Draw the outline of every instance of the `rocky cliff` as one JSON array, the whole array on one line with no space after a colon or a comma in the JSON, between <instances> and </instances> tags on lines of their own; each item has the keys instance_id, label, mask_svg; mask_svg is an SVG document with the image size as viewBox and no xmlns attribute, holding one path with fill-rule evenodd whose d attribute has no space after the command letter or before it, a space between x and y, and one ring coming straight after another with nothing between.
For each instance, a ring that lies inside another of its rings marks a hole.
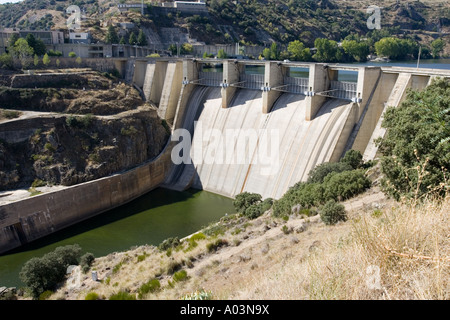
<instances>
[{"instance_id":1,"label":"rocky cliff","mask_svg":"<svg viewBox=\"0 0 450 320\"><path fill-rule=\"evenodd\" d=\"M19 109L15 116L0 120L0 190L43 185L72 185L92 180L135 167L157 156L166 144L169 135L153 107L144 103L135 89L122 83L116 83L96 74L97 85L90 81L91 87L76 88L74 84L61 88L37 88L33 89L21 88L0 87L0 107L6 109Z\"/></svg>"}]
</instances>

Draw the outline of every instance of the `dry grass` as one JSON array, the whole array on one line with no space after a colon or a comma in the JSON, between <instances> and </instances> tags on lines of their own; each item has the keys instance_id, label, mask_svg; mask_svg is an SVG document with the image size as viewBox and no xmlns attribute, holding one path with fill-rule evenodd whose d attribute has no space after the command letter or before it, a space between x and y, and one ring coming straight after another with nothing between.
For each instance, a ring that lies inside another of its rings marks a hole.
<instances>
[{"instance_id":1,"label":"dry grass","mask_svg":"<svg viewBox=\"0 0 450 320\"><path fill-rule=\"evenodd\" d=\"M297 257L291 259L275 272L266 277L262 274L254 276L249 287L238 298L259 299L339 299L343 300L364 299L419 299L446 300L450 299L449 288L449 274L450 252L449 241L450 228L448 217L450 210L450 196L441 204L431 199L418 208L402 205L383 210L381 215L377 210L371 215L356 216L350 223L351 231L347 233L347 228L342 224L333 228L324 243L302 260Z\"/></svg>"},{"instance_id":2,"label":"dry grass","mask_svg":"<svg viewBox=\"0 0 450 320\"><path fill-rule=\"evenodd\" d=\"M188 241L170 252L160 252L155 246L146 246L96 259L93 267L98 273L100 281L95 282L86 274L80 286L74 289L63 288L53 295L52 299L84 299L87 293L96 292L103 300L120 291L127 291L139 298L139 286L156 277L160 282L162 289L142 295L141 299L178 299L190 293L203 290L212 293L213 299L265 299L269 300L306 299L338 299L342 300L365 299L449 299L449 231L448 215L450 211L450 196L441 203L430 199L420 206L413 207L388 201L372 190L346 203L350 220L327 227L317 216L310 218L291 216L288 222L279 219L275 219L268 213L252 221L237 217L230 217L216 233L196 242L198 246L190 247ZM208 252L208 244L223 238L228 244L212 252ZM186 270L187 280L174 282L173 274L177 270ZM286 235L281 229L286 225L289 231ZM385 205L381 210L376 208Z\"/></svg>"}]
</instances>

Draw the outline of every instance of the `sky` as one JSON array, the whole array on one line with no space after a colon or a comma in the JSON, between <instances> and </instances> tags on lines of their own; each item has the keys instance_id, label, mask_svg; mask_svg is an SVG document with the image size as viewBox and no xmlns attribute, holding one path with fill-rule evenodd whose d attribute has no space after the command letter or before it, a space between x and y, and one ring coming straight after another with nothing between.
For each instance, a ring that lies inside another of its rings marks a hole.
<instances>
[{"instance_id":1,"label":"sky","mask_svg":"<svg viewBox=\"0 0 450 320\"><path fill-rule=\"evenodd\" d=\"M0 4L11 3L16 3L21 1L23 0L0 0Z\"/></svg>"}]
</instances>

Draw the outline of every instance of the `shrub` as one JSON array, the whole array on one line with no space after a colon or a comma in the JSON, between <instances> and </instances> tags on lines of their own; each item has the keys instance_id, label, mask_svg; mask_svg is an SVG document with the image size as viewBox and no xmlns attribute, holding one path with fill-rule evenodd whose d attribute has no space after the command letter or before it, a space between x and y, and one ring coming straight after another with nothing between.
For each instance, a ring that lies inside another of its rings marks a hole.
<instances>
[{"instance_id":1,"label":"shrub","mask_svg":"<svg viewBox=\"0 0 450 320\"><path fill-rule=\"evenodd\" d=\"M450 117L449 107L450 97L450 80L438 79L422 91L410 91L401 105L396 108L390 106L386 111L382 125L387 131L383 139L378 141L379 149L383 155L381 159L381 170L384 175L382 182L383 190L398 200L403 196L410 198L419 198L429 193L430 189L446 183L448 184L448 170L450 166ZM440 194L444 196L444 189L440 189Z\"/></svg>"},{"instance_id":2,"label":"shrub","mask_svg":"<svg viewBox=\"0 0 450 320\"><path fill-rule=\"evenodd\" d=\"M244 215L250 219L254 219L258 217L263 213L261 204L254 204L250 206L243 212Z\"/></svg>"},{"instance_id":3,"label":"shrub","mask_svg":"<svg viewBox=\"0 0 450 320\"><path fill-rule=\"evenodd\" d=\"M110 300L136 300L136 298L135 296L130 294L130 293L123 291L121 291L117 293L110 296L109 299Z\"/></svg>"},{"instance_id":4,"label":"shrub","mask_svg":"<svg viewBox=\"0 0 450 320\"><path fill-rule=\"evenodd\" d=\"M371 186L371 181L367 178L362 170L354 170L352 171L346 171L339 173L333 173L327 176L324 181L324 198L328 200L330 199L339 200L345 200L350 198L364 191Z\"/></svg>"},{"instance_id":5,"label":"shrub","mask_svg":"<svg viewBox=\"0 0 450 320\"><path fill-rule=\"evenodd\" d=\"M212 296L212 292L206 292L203 288L201 291L197 291L193 293L188 294L182 297L182 300L211 300L213 295Z\"/></svg>"},{"instance_id":6,"label":"shrub","mask_svg":"<svg viewBox=\"0 0 450 320\"><path fill-rule=\"evenodd\" d=\"M216 241L209 243L208 243L206 247L208 252L211 253L217 251L217 249L223 246L229 245L228 244L228 242L226 240L222 239L217 239Z\"/></svg>"},{"instance_id":7,"label":"shrub","mask_svg":"<svg viewBox=\"0 0 450 320\"><path fill-rule=\"evenodd\" d=\"M78 264L78 260L80 255L81 249L78 245L67 245L69 246L59 247L40 258L36 257L31 259L25 263L20 273L20 277L23 283L30 289L32 296L36 299L45 291L54 289L56 285L64 279L68 265L74 265Z\"/></svg>"},{"instance_id":8,"label":"shrub","mask_svg":"<svg viewBox=\"0 0 450 320\"><path fill-rule=\"evenodd\" d=\"M175 282L179 282L187 280L187 272L185 270L181 270L176 272L173 274L173 279Z\"/></svg>"},{"instance_id":9,"label":"shrub","mask_svg":"<svg viewBox=\"0 0 450 320\"><path fill-rule=\"evenodd\" d=\"M308 178L307 182L312 183L322 183L327 175L334 172L338 173L341 172L348 171L353 169L351 165L347 163L342 162L334 163L330 163L326 162L316 166L316 167L309 172Z\"/></svg>"},{"instance_id":10,"label":"shrub","mask_svg":"<svg viewBox=\"0 0 450 320\"><path fill-rule=\"evenodd\" d=\"M85 297L85 300L100 300L100 298L98 294L94 292L92 292L88 293Z\"/></svg>"},{"instance_id":11,"label":"shrub","mask_svg":"<svg viewBox=\"0 0 450 320\"><path fill-rule=\"evenodd\" d=\"M347 151L343 158L340 161L340 163L342 163L350 165L353 169L357 169L362 167L363 163L363 158L362 154L358 151L352 149L352 150Z\"/></svg>"},{"instance_id":12,"label":"shrub","mask_svg":"<svg viewBox=\"0 0 450 320\"><path fill-rule=\"evenodd\" d=\"M39 295L39 300L47 300L53 293L53 291L49 290L47 290L45 291Z\"/></svg>"},{"instance_id":13,"label":"shrub","mask_svg":"<svg viewBox=\"0 0 450 320\"><path fill-rule=\"evenodd\" d=\"M92 264L95 259L94 255L91 253L87 253L80 257L80 264L83 272L86 273L90 268Z\"/></svg>"},{"instance_id":14,"label":"shrub","mask_svg":"<svg viewBox=\"0 0 450 320\"><path fill-rule=\"evenodd\" d=\"M234 201L233 202L234 208L235 206L236 211L241 212L243 212L252 205L259 203L261 201L262 197L261 195L254 193L244 192L237 195L236 196Z\"/></svg>"},{"instance_id":15,"label":"shrub","mask_svg":"<svg viewBox=\"0 0 450 320\"><path fill-rule=\"evenodd\" d=\"M141 299L142 299L143 295L148 293L150 292L151 293L155 292L160 289L161 285L159 280L157 279L152 279L142 285L140 287L138 291L138 298Z\"/></svg>"},{"instance_id":16,"label":"shrub","mask_svg":"<svg viewBox=\"0 0 450 320\"><path fill-rule=\"evenodd\" d=\"M76 117L74 116L68 116L66 119L66 124L70 127L74 127L78 125L78 121Z\"/></svg>"},{"instance_id":17,"label":"shrub","mask_svg":"<svg viewBox=\"0 0 450 320\"><path fill-rule=\"evenodd\" d=\"M178 237L172 237L165 240L160 244L159 243L158 248L160 251L164 251L167 250L171 248L174 248L181 244L180 239L179 241Z\"/></svg>"},{"instance_id":18,"label":"shrub","mask_svg":"<svg viewBox=\"0 0 450 320\"><path fill-rule=\"evenodd\" d=\"M347 219L345 208L342 204L338 203L334 200L329 200L325 205L321 207L320 212L320 216L323 222L328 225L333 225L340 221L346 221Z\"/></svg>"}]
</instances>

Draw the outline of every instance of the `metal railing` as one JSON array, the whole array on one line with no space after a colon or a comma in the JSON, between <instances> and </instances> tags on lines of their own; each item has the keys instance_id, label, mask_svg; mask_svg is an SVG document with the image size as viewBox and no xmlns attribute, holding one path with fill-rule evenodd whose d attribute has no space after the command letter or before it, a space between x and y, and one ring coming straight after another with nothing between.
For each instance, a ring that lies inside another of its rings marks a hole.
<instances>
[{"instance_id":1,"label":"metal railing","mask_svg":"<svg viewBox=\"0 0 450 320\"><path fill-rule=\"evenodd\" d=\"M285 86L283 87L283 91L287 91L287 92L299 94L304 94L308 89L309 84L309 80L308 78L288 77L284 77L284 82Z\"/></svg>"},{"instance_id":2,"label":"metal railing","mask_svg":"<svg viewBox=\"0 0 450 320\"><path fill-rule=\"evenodd\" d=\"M330 89L331 90L327 92L327 95L337 98L342 99L350 100L356 97L357 91L357 83L355 82L332 81L331 82Z\"/></svg>"},{"instance_id":3,"label":"metal railing","mask_svg":"<svg viewBox=\"0 0 450 320\"><path fill-rule=\"evenodd\" d=\"M240 81L236 86L248 89L252 89L261 90L261 87L265 86L264 85L264 75L262 74L241 74L240 77Z\"/></svg>"},{"instance_id":4,"label":"metal railing","mask_svg":"<svg viewBox=\"0 0 450 320\"><path fill-rule=\"evenodd\" d=\"M223 73L221 72L199 72L199 79L197 83L197 84L206 86L219 87L223 80Z\"/></svg>"}]
</instances>

